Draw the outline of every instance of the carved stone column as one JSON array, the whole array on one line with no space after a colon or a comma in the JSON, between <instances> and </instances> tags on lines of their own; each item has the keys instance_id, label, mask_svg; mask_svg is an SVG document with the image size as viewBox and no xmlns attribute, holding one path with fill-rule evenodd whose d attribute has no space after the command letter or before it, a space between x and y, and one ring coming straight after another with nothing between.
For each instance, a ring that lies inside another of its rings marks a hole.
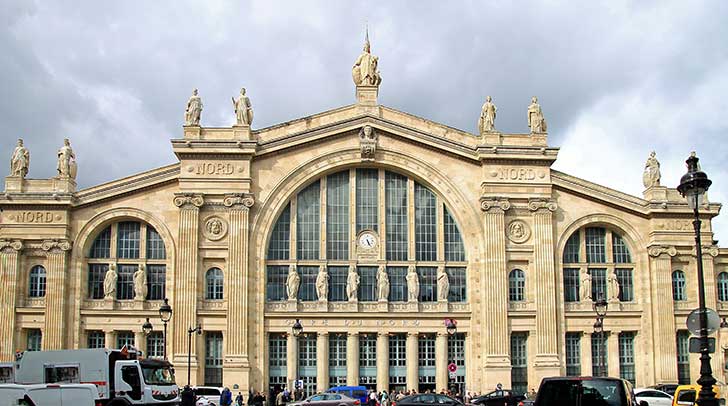
<instances>
[{"instance_id":1,"label":"carved stone column","mask_svg":"<svg viewBox=\"0 0 728 406\"><path fill-rule=\"evenodd\" d=\"M143 353L145 358L149 356L147 352L147 348L146 341L147 336L142 332L140 331L135 331L134 334L134 346Z\"/></svg>"},{"instance_id":2,"label":"carved stone column","mask_svg":"<svg viewBox=\"0 0 728 406\"><path fill-rule=\"evenodd\" d=\"M482 300L482 314L488 316L487 332L481 335L485 358L483 368L483 388L493 388L498 382L505 383L510 382L511 367L509 357L509 331L507 318L508 300L508 294L505 243L505 213L512 206L506 198L480 198L481 208L484 212L484 247L483 260L484 268L481 280Z\"/></svg>"},{"instance_id":3,"label":"carved stone column","mask_svg":"<svg viewBox=\"0 0 728 406\"><path fill-rule=\"evenodd\" d=\"M329 332L319 332L317 336L317 392L325 392L329 387Z\"/></svg>"},{"instance_id":4,"label":"carved stone column","mask_svg":"<svg viewBox=\"0 0 728 406\"><path fill-rule=\"evenodd\" d=\"M448 389L448 377L447 364L448 358L447 354L448 350L448 335L444 332L438 332L436 336L435 349L435 360L436 388L444 389Z\"/></svg>"},{"instance_id":5,"label":"carved stone column","mask_svg":"<svg viewBox=\"0 0 728 406\"><path fill-rule=\"evenodd\" d=\"M250 310L248 304L249 273L248 268L249 236L249 209L254 205L254 198L248 194L227 194L222 203L228 208L230 221L228 241L228 268L225 274L225 295L227 302L227 335L224 362L225 383L238 384L241 388L249 387L249 376L250 372L248 326Z\"/></svg>"},{"instance_id":6,"label":"carved stone column","mask_svg":"<svg viewBox=\"0 0 728 406\"><path fill-rule=\"evenodd\" d=\"M23 248L23 244L21 240L0 240L0 281L2 288L0 291L0 361L7 362L16 360L14 356L16 348L16 318L15 311L17 303L17 284L20 256L20 252Z\"/></svg>"},{"instance_id":7,"label":"carved stone column","mask_svg":"<svg viewBox=\"0 0 728 406\"><path fill-rule=\"evenodd\" d=\"M678 254L675 246L668 246L652 245L648 250L651 273L651 293L654 344L655 382L677 382L676 328L674 314L674 305L672 295L672 277L671 258Z\"/></svg>"},{"instance_id":8,"label":"carved stone column","mask_svg":"<svg viewBox=\"0 0 728 406\"><path fill-rule=\"evenodd\" d=\"M558 353L557 308L557 301L554 294L556 290L554 255L553 222L553 213L557 208L557 204L553 201L545 199L530 199L528 206L533 214L533 244L534 248L532 271L534 286L536 314L536 345L535 374L536 381L540 382L543 377L560 375L560 358Z\"/></svg>"},{"instance_id":9,"label":"carved stone column","mask_svg":"<svg viewBox=\"0 0 728 406\"><path fill-rule=\"evenodd\" d=\"M346 362L347 368L347 386L358 386L360 377L359 371L360 367L359 358L359 332L349 332L347 335L347 358Z\"/></svg>"},{"instance_id":10,"label":"carved stone column","mask_svg":"<svg viewBox=\"0 0 728 406\"><path fill-rule=\"evenodd\" d=\"M187 329L196 326L197 283L198 265L198 244L199 210L205 202L202 194L182 193L176 195L173 201L176 206L180 208L179 229L179 244L176 269L174 271L174 289L172 327L172 333L167 337L173 337L173 346L172 351L174 355L173 362L180 365L187 364ZM196 340L192 340L190 351L191 355L192 370L197 371ZM193 381L197 380L195 375Z\"/></svg>"},{"instance_id":11,"label":"carved stone column","mask_svg":"<svg viewBox=\"0 0 728 406\"><path fill-rule=\"evenodd\" d=\"M620 376L619 357L619 331L613 331L608 332L610 333L605 332L605 338L607 342L607 358L608 376ZM636 365L636 369L639 370L639 365Z\"/></svg>"},{"instance_id":12,"label":"carved stone column","mask_svg":"<svg viewBox=\"0 0 728 406\"><path fill-rule=\"evenodd\" d=\"M592 376L593 367L592 358L592 345L591 347L592 331L584 331L580 339L581 361L581 370L579 375L588 376Z\"/></svg>"},{"instance_id":13,"label":"carved stone column","mask_svg":"<svg viewBox=\"0 0 728 406\"><path fill-rule=\"evenodd\" d=\"M377 391L389 390L389 340L388 333L382 332L377 334L377 341L376 348L377 354L376 358L377 364Z\"/></svg>"},{"instance_id":14,"label":"carved stone column","mask_svg":"<svg viewBox=\"0 0 728 406\"><path fill-rule=\"evenodd\" d=\"M287 380L288 388L292 389L295 387L294 384L298 374L298 338L291 334L287 334Z\"/></svg>"},{"instance_id":15,"label":"carved stone column","mask_svg":"<svg viewBox=\"0 0 728 406\"><path fill-rule=\"evenodd\" d=\"M108 348L113 349L117 348L116 341L116 332L112 329L108 329L110 330L104 330L105 338L105 347Z\"/></svg>"},{"instance_id":16,"label":"carved stone column","mask_svg":"<svg viewBox=\"0 0 728 406\"><path fill-rule=\"evenodd\" d=\"M417 388L419 384L418 367L418 361L419 357L418 350L418 334L415 332L410 332L407 334L406 345L406 386L408 389Z\"/></svg>"},{"instance_id":17,"label":"carved stone column","mask_svg":"<svg viewBox=\"0 0 728 406\"><path fill-rule=\"evenodd\" d=\"M66 348L65 341L65 335L67 331L65 324L66 304L67 304L66 279L67 254L71 247L70 242L62 239L44 240L41 247L45 253L47 259L44 334L42 342L42 346L44 350L56 350Z\"/></svg>"}]
</instances>

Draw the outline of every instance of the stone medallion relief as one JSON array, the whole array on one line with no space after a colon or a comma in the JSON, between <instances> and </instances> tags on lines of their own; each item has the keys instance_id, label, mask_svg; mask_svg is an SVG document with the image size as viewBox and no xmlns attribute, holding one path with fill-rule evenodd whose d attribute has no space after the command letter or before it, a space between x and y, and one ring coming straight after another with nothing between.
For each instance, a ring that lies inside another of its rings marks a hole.
<instances>
[{"instance_id":1,"label":"stone medallion relief","mask_svg":"<svg viewBox=\"0 0 728 406\"><path fill-rule=\"evenodd\" d=\"M522 243L526 242L529 238L531 233L529 226L525 222L521 220L514 220L509 223L507 230L507 235L510 240L515 243Z\"/></svg>"},{"instance_id":2,"label":"stone medallion relief","mask_svg":"<svg viewBox=\"0 0 728 406\"><path fill-rule=\"evenodd\" d=\"M203 230L203 234L208 240L213 241L217 241L225 237L228 227L227 222L223 219L217 216L212 216L205 219L205 224Z\"/></svg>"}]
</instances>

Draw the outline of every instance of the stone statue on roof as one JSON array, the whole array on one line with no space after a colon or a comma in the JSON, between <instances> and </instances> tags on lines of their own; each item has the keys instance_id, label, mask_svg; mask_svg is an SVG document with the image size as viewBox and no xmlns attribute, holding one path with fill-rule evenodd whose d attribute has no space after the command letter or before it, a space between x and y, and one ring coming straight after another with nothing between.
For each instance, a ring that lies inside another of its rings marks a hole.
<instances>
[{"instance_id":1,"label":"stone statue on roof","mask_svg":"<svg viewBox=\"0 0 728 406\"><path fill-rule=\"evenodd\" d=\"M655 151L651 151L650 155L645 164L645 167L643 175L643 183L645 188L649 188L655 186L660 186L660 181L661 177L660 170L660 164L656 157Z\"/></svg>"},{"instance_id":2,"label":"stone statue on roof","mask_svg":"<svg viewBox=\"0 0 728 406\"><path fill-rule=\"evenodd\" d=\"M70 141L68 139L64 139L64 145L59 149L57 154L58 158L57 166L58 176L62 178L68 178L75 179L77 174L77 169L76 158L74 153L70 145Z\"/></svg>"},{"instance_id":3,"label":"stone statue on roof","mask_svg":"<svg viewBox=\"0 0 728 406\"><path fill-rule=\"evenodd\" d=\"M536 96L532 96L531 103L528 108L528 124L530 128L532 133L545 133L547 130L546 122Z\"/></svg>"},{"instance_id":4,"label":"stone statue on roof","mask_svg":"<svg viewBox=\"0 0 728 406\"><path fill-rule=\"evenodd\" d=\"M187 105L185 112L185 126L199 126L201 114L203 108L203 104L201 98L198 94L198 89L194 89L192 94L189 99Z\"/></svg>"},{"instance_id":5,"label":"stone statue on roof","mask_svg":"<svg viewBox=\"0 0 728 406\"><path fill-rule=\"evenodd\" d=\"M232 100L236 116L236 124L250 126L253 120L253 112L252 105L249 98L246 95L246 88L241 88L240 94L237 100L233 97Z\"/></svg>"},{"instance_id":6,"label":"stone statue on roof","mask_svg":"<svg viewBox=\"0 0 728 406\"><path fill-rule=\"evenodd\" d=\"M364 45L362 54L357 59L352 70L352 78L356 86L378 86L381 82L381 77L378 71L378 57L371 54L371 50L367 29L366 39Z\"/></svg>"},{"instance_id":7,"label":"stone statue on roof","mask_svg":"<svg viewBox=\"0 0 728 406\"><path fill-rule=\"evenodd\" d=\"M25 147L23 143L23 139L18 139L16 148L15 148L11 158L11 176L17 176L23 178L27 175L29 167L30 155L29 150Z\"/></svg>"},{"instance_id":8,"label":"stone statue on roof","mask_svg":"<svg viewBox=\"0 0 728 406\"><path fill-rule=\"evenodd\" d=\"M486 101L482 107L481 114L478 123L478 128L480 133L489 132L495 131L494 123L496 116L497 108L492 102L491 96L487 96Z\"/></svg>"}]
</instances>

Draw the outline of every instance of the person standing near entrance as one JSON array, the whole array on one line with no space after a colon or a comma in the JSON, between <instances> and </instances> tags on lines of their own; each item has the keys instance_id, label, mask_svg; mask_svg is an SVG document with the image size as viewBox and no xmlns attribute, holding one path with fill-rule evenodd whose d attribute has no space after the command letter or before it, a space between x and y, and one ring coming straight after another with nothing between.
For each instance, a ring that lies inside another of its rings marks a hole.
<instances>
[{"instance_id":1,"label":"person standing near entrance","mask_svg":"<svg viewBox=\"0 0 728 406\"><path fill-rule=\"evenodd\" d=\"M229 388L225 387L222 392L220 396L220 402L219 402L221 406L230 406L232 403L232 395Z\"/></svg>"},{"instance_id":2,"label":"person standing near entrance","mask_svg":"<svg viewBox=\"0 0 728 406\"><path fill-rule=\"evenodd\" d=\"M243 396L241 392L239 392L235 399L235 402L237 406L242 406L243 404Z\"/></svg>"}]
</instances>

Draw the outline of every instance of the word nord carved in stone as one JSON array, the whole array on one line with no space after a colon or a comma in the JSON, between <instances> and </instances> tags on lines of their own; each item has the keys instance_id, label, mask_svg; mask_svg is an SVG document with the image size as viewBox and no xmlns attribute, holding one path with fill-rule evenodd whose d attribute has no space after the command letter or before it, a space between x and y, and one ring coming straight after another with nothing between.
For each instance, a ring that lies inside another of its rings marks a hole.
<instances>
[{"instance_id":1,"label":"word nord carved in stone","mask_svg":"<svg viewBox=\"0 0 728 406\"><path fill-rule=\"evenodd\" d=\"M230 163L222 163L209 162L197 164L196 169L196 175L232 175L234 171L234 165Z\"/></svg>"},{"instance_id":2,"label":"word nord carved in stone","mask_svg":"<svg viewBox=\"0 0 728 406\"><path fill-rule=\"evenodd\" d=\"M19 212L16 216L18 222L33 223L49 223L53 222L53 213L49 211L26 211L24 212Z\"/></svg>"},{"instance_id":3,"label":"word nord carved in stone","mask_svg":"<svg viewBox=\"0 0 728 406\"><path fill-rule=\"evenodd\" d=\"M500 168L495 174L501 180L513 180L526 181L535 180L536 176L536 172L530 168Z\"/></svg>"}]
</instances>

